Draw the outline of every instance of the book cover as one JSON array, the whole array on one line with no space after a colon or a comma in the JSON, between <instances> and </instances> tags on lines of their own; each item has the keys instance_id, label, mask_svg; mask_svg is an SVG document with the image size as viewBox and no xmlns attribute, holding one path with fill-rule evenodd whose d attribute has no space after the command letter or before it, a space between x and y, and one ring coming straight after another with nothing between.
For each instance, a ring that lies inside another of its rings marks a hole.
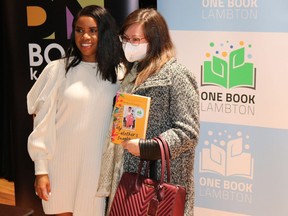
<instances>
[{"instance_id":1,"label":"book cover","mask_svg":"<svg viewBox=\"0 0 288 216\"><path fill-rule=\"evenodd\" d=\"M141 138L145 139L148 121L150 105L151 98L139 95L124 93L117 93L114 109L113 112L113 124L111 140L113 143L118 144L122 143L124 140L128 140L132 139Z\"/></svg>"}]
</instances>

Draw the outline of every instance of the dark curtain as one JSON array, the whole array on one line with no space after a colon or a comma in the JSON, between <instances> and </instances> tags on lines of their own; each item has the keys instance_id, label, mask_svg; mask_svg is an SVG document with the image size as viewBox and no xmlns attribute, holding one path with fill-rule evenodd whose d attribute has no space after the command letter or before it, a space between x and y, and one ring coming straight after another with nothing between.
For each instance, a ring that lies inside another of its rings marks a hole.
<instances>
[{"instance_id":1,"label":"dark curtain","mask_svg":"<svg viewBox=\"0 0 288 216\"><path fill-rule=\"evenodd\" d=\"M11 85L11 63L12 63L11 59L11 55L13 51L9 45L9 35L6 30L11 27L7 22L7 17L6 2L1 0L1 23L2 21L1 29L2 27L1 34L1 52L2 56L1 60L1 66L2 70L1 77L2 75L1 82L1 99L2 103L1 110L1 138L2 140L0 144L0 178L4 178L10 181L14 181L15 176L14 171L14 159L13 148L11 140L12 140L11 131L10 101L11 93L10 95Z\"/></svg>"},{"instance_id":2,"label":"dark curtain","mask_svg":"<svg viewBox=\"0 0 288 216\"><path fill-rule=\"evenodd\" d=\"M157 9L157 0L139 0L139 8L153 8Z\"/></svg>"},{"instance_id":3,"label":"dark curtain","mask_svg":"<svg viewBox=\"0 0 288 216\"><path fill-rule=\"evenodd\" d=\"M105 6L115 18L117 22L118 26L121 26L124 20L128 14L135 10L139 8L157 8L157 0L116 0L118 1L112 0L104 0L104 4Z\"/></svg>"},{"instance_id":4,"label":"dark curtain","mask_svg":"<svg viewBox=\"0 0 288 216\"><path fill-rule=\"evenodd\" d=\"M4 87L2 93L4 103L2 107L3 111L1 116L3 119L2 123L6 125L1 127L4 128L2 138L5 142L1 142L1 148L6 150L1 153L2 157L1 166L1 172L5 178L10 179L14 181L16 206L28 207L35 210L35 216L42 215L41 201L35 196L33 183L34 181L34 168L33 163L29 157L27 150L27 138L32 129L32 117L27 114L26 97L27 93L33 82L29 82L30 78L27 46L28 42L26 10L26 0L1 1L1 14L3 23L1 32L3 33L2 43L3 47L1 51L4 58L1 59L4 70L2 74L4 78L1 82Z\"/></svg>"}]
</instances>

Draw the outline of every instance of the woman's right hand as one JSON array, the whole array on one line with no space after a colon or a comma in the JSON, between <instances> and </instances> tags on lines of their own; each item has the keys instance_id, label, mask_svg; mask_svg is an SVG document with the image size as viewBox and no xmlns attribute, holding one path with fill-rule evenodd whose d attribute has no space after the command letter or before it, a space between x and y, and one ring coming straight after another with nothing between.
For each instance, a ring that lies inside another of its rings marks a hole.
<instances>
[{"instance_id":1,"label":"woman's right hand","mask_svg":"<svg viewBox=\"0 0 288 216\"><path fill-rule=\"evenodd\" d=\"M35 181L34 184L36 195L41 199L48 201L49 197L49 196L51 193L50 182L48 174L45 174L41 175L36 175Z\"/></svg>"},{"instance_id":2,"label":"woman's right hand","mask_svg":"<svg viewBox=\"0 0 288 216\"><path fill-rule=\"evenodd\" d=\"M125 150L126 149L129 152L135 156L140 156L139 141L139 137L138 139L126 140L121 143L121 144Z\"/></svg>"}]
</instances>

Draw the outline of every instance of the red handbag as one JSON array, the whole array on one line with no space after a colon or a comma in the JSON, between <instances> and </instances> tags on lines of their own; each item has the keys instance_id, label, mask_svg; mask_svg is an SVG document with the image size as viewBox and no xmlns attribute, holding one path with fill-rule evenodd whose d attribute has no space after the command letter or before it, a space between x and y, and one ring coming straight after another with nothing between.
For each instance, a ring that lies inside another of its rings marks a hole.
<instances>
[{"instance_id":1,"label":"red handbag","mask_svg":"<svg viewBox=\"0 0 288 216\"><path fill-rule=\"evenodd\" d=\"M145 168L145 175L140 174L143 167L144 159L139 162L138 173L134 173L124 172L119 183L109 212L109 216L183 216L184 214L186 192L185 188L179 185L174 185L170 183L170 157L168 145L165 140L160 137L154 139L159 143L161 154L161 176L160 180L154 180L147 177L148 164ZM166 164L166 170L167 182L164 182L165 168ZM150 162L146 160L147 164Z\"/></svg>"}]
</instances>

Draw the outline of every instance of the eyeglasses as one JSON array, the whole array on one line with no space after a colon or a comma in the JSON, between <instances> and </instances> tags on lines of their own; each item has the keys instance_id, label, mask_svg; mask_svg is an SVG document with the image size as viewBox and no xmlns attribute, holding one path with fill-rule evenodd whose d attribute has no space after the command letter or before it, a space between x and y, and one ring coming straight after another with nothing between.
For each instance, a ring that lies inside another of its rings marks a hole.
<instances>
[{"instance_id":1,"label":"eyeglasses","mask_svg":"<svg viewBox=\"0 0 288 216\"><path fill-rule=\"evenodd\" d=\"M141 38L135 37L129 38L128 36L124 35L119 35L119 38L120 42L124 43L122 44L130 43L135 46L138 46L139 45L141 40L144 39L145 39L145 37Z\"/></svg>"}]
</instances>

